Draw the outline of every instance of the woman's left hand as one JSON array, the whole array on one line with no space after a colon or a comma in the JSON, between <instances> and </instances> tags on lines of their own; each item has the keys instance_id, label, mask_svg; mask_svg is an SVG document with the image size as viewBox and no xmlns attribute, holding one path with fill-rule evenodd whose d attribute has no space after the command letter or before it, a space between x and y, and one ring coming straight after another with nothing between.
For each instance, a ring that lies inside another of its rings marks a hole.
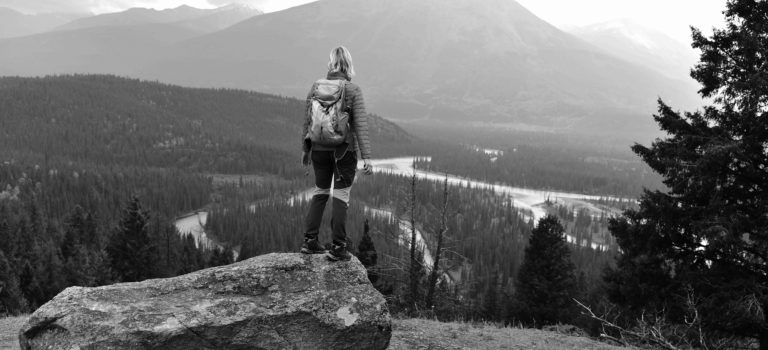
<instances>
[{"instance_id":1,"label":"woman's left hand","mask_svg":"<svg viewBox=\"0 0 768 350\"><path fill-rule=\"evenodd\" d=\"M365 175L369 175L373 173L373 167L370 161L370 159L363 159L364 163L363 172Z\"/></svg>"}]
</instances>

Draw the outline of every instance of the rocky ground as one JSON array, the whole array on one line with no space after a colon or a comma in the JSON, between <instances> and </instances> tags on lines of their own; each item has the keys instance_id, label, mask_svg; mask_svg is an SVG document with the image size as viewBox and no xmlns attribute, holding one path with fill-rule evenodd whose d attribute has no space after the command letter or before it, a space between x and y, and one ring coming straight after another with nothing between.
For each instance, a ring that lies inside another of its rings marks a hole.
<instances>
[{"instance_id":1,"label":"rocky ground","mask_svg":"<svg viewBox=\"0 0 768 350\"><path fill-rule=\"evenodd\" d=\"M605 344L585 338L532 329L502 328L486 324L454 323L445 323L421 319L395 319L393 323L393 334L389 350L415 350L494 349L545 349L549 350L572 349L599 350L613 350L626 349ZM27 316L18 317L0 318L0 350L19 349L17 334Z\"/></svg>"}]
</instances>

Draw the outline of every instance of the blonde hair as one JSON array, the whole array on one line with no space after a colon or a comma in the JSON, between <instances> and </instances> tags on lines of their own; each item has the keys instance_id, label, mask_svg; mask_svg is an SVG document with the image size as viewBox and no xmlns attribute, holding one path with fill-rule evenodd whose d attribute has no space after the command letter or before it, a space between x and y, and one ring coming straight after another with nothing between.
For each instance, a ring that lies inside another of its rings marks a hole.
<instances>
[{"instance_id":1,"label":"blonde hair","mask_svg":"<svg viewBox=\"0 0 768 350\"><path fill-rule=\"evenodd\" d=\"M340 72L345 74L351 78L355 76L355 71L353 66L352 59L351 55L348 49L343 46L339 46L339 47L332 49L330 53L330 59L328 63L328 68L330 72Z\"/></svg>"}]
</instances>

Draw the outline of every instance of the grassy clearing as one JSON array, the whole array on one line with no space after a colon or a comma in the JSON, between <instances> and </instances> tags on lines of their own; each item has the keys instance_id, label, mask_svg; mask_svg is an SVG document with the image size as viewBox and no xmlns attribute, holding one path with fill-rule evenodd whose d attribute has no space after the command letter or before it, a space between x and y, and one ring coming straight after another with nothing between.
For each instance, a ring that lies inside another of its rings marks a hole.
<instances>
[{"instance_id":1,"label":"grassy clearing","mask_svg":"<svg viewBox=\"0 0 768 350\"><path fill-rule=\"evenodd\" d=\"M18 332L28 317L28 315L26 316L12 317L0 318L0 349L5 350L15 350L20 349L18 342Z\"/></svg>"},{"instance_id":2,"label":"grassy clearing","mask_svg":"<svg viewBox=\"0 0 768 350\"><path fill-rule=\"evenodd\" d=\"M587 338L571 336L537 329L503 328L491 324L461 323L456 322L446 323L422 319L393 319L393 332L389 350L420 350L499 349L539 349L556 350L573 349L596 350L612 350L627 349L598 342Z\"/></svg>"},{"instance_id":3,"label":"grassy clearing","mask_svg":"<svg viewBox=\"0 0 768 350\"><path fill-rule=\"evenodd\" d=\"M465 323L445 323L422 319L393 319L393 332L389 350L428 350L498 349L553 350L577 349L592 350L626 350L626 348L617 347L594 341L587 338L566 335L533 329L501 328L491 324ZM18 340L18 331L29 316L16 317L0 318L0 350L14 350L19 349Z\"/></svg>"}]
</instances>

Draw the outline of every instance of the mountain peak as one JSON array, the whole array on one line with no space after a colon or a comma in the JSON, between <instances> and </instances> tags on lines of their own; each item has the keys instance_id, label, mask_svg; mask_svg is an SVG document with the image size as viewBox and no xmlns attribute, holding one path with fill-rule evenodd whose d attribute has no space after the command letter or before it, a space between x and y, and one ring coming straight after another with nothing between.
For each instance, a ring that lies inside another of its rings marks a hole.
<instances>
[{"instance_id":1,"label":"mountain peak","mask_svg":"<svg viewBox=\"0 0 768 350\"><path fill-rule=\"evenodd\" d=\"M322 61L330 48L341 43L351 49L360 73L357 80L370 91L370 107L397 119L430 118L437 115L444 119L463 118L470 115L488 120L507 120L518 116L539 114L556 115L580 113L576 110L607 109L628 110L651 113L656 99L669 85L662 77L609 55L567 34L541 19L515 1L509 0L324 0L251 18L222 31L185 43L179 56L174 55L174 60L184 60L188 66L207 66L196 76L167 65L146 69L159 77L184 84L199 85L214 82L295 96L305 94L306 87L297 82L322 74ZM244 48L243 42L259 43L251 47Z\"/></svg>"},{"instance_id":2,"label":"mountain peak","mask_svg":"<svg viewBox=\"0 0 768 350\"><path fill-rule=\"evenodd\" d=\"M245 11L249 11L253 12L254 11L263 12L262 10L257 7L247 4L234 2L236 3L232 3L222 6L219 7L215 10L230 10Z\"/></svg>"},{"instance_id":3,"label":"mountain peak","mask_svg":"<svg viewBox=\"0 0 768 350\"><path fill-rule=\"evenodd\" d=\"M688 70L696 61L697 55L690 47L665 33L629 19L616 19L571 29L571 33L611 54L627 61L646 66L674 79L688 81Z\"/></svg>"},{"instance_id":4,"label":"mountain peak","mask_svg":"<svg viewBox=\"0 0 768 350\"><path fill-rule=\"evenodd\" d=\"M175 8L163 10L162 11L176 12L189 13L194 13L196 12L201 13L206 12L206 10L199 8L194 7L186 4L184 4Z\"/></svg>"},{"instance_id":5,"label":"mountain peak","mask_svg":"<svg viewBox=\"0 0 768 350\"><path fill-rule=\"evenodd\" d=\"M127 61L107 48L117 59L101 61L113 71L126 72L145 78L192 86L238 87L290 96L306 96L307 83L325 74L325 61L331 48L342 44L351 49L359 74L355 79L365 90L370 110L401 120L472 120L478 122L496 122L592 130L612 122L618 125L628 124L615 116L622 116L653 113L658 95L670 100L684 99L686 88L645 67L617 57L554 27L513 0L323 0L242 20L227 28L172 45L150 50L141 41L149 39L141 36L134 41L147 50L135 55L142 60ZM13 74L26 66L2 57L17 57L25 47L16 48L9 45L0 47L0 73ZM71 50L71 59L82 72L92 71L93 62L83 62L81 50ZM50 66L64 61L60 52L50 52L51 59L42 60L50 73ZM189 26L201 33L199 20ZM70 73L73 67L61 64Z\"/></svg>"}]
</instances>

